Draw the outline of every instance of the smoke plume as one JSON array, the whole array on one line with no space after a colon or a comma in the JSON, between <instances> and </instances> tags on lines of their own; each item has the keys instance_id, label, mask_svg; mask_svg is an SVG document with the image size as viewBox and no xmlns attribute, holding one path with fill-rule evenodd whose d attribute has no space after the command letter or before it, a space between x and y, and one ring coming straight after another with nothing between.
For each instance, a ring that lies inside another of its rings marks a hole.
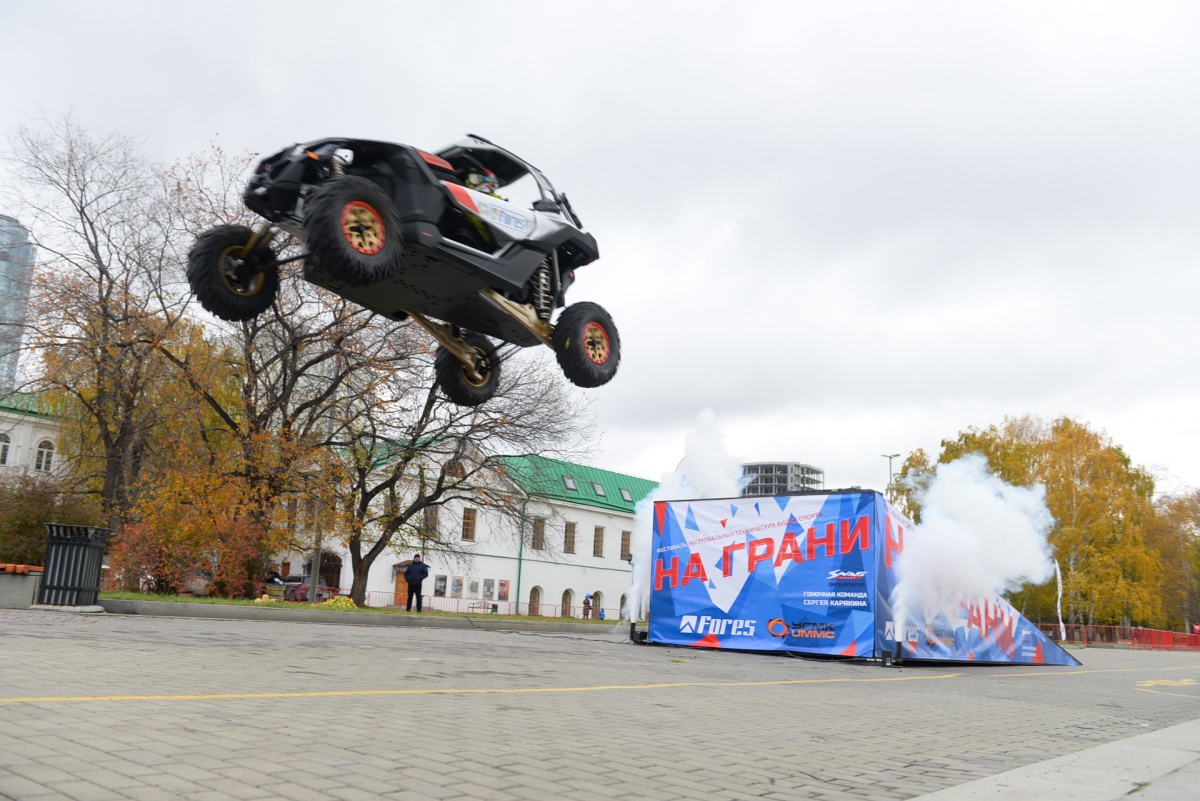
<instances>
[{"instance_id":1,"label":"smoke plume","mask_svg":"<svg viewBox=\"0 0 1200 801\"><path fill-rule=\"evenodd\" d=\"M685 437L684 456L672 473L662 476L658 487L639 503L635 509L631 583L621 615L621 621L638 620L643 617L643 601L648 589L652 556L653 510L655 501L670 500L737 497L744 484L740 463L725 450L714 412L707 408L698 415L692 430Z\"/></svg>"},{"instance_id":2,"label":"smoke plume","mask_svg":"<svg viewBox=\"0 0 1200 801\"><path fill-rule=\"evenodd\" d=\"M935 477L920 496L922 523L909 532L896 565L898 582L892 599L894 615L898 625L918 619L924 612L932 616L940 610L949 612L959 600L991 596L1018 588L1026 582L1040 583L1052 577L1054 568L1046 535L1055 523L1045 503L1045 488L1039 484L1029 488L1010 485L988 472L986 460L976 453L938 467Z\"/></svg>"}]
</instances>

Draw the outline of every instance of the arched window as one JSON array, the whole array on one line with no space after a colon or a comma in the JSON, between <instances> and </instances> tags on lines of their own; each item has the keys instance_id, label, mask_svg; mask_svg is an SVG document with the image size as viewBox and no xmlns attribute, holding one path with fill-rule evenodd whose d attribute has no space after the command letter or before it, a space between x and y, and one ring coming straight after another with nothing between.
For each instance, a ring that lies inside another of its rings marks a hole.
<instances>
[{"instance_id":1,"label":"arched window","mask_svg":"<svg viewBox=\"0 0 1200 801\"><path fill-rule=\"evenodd\" d=\"M573 615L572 605L573 597L573 593L569 588L562 593L560 616L565 617L572 617Z\"/></svg>"},{"instance_id":2,"label":"arched window","mask_svg":"<svg viewBox=\"0 0 1200 801\"><path fill-rule=\"evenodd\" d=\"M35 471L49 472L52 468L54 445L50 439L39 441L37 449L35 465Z\"/></svg>"},{"instance_id":3,"label":"arched window","mask_svg":"<svg viewBox=\"0 0 1200 801\"><path fill-rule=\"evenodd\" d=\"M591 600L592 616L597 618L601 618L600 610L603 608L603 594L599 591L593 591Z\"/></svg>"},{"instance_id":4,"label":"arched window","mask_svg":"<svg viewBox=\"0 0 1200 801\"><path fill-rule=\"evenodd\" d=\"M620 600L619 608L623 611L627 609L627 595L622 593ZM629 616L632 620L632 610L629 610Z\"/></svg>"},{"instance_id":5,"label":"arched window","mask_svg":"<svg viewBox=\"0 0 1200 801\"><path fill-rule=\"evenodd\" d=\"M0 434L0 465L9 465L9 455L11 440L10 436L7 434Z\"/></svg>"},{"instance_id":6,"label":"arched window","mask_svg":"<svg viewBox=\"0 0 1200 801\"><path fill-rule=\"evenodd\" d=\"M541 591L540 587L535 586L530 591L528 607L528 614L531 616L537 616L539 613Z\"/></svg>"}]
</instances>

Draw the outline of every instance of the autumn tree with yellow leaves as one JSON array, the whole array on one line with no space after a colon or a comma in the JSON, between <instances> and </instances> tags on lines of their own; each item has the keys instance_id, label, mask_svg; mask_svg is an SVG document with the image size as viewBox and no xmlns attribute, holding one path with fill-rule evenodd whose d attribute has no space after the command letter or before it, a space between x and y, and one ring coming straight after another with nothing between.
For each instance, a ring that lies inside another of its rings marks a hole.
<instances>
[{"instance_id":1,"label":"autumn tree with yellow leaves","mask_svg":"<svg viewBox=\"0 0 1200 801\"><path fill-rule=\"evenodd\" d=\"M948 463L970 452L984 455L993 474L1014 486L1045 485L1047 505L1056 522L1047 539L1062 570L1064 618L1073 623L1163 625L1172 617L1164 600L1164 584L1168 572L1154 534L1157 519L1152 476L1136 464L1105 434L1067 416L1048 423L1026 415L985 429L971 428L944 442L937 463ZM919 518L920 486L928 479L932 468L924 452L913 452L901 467L901 506ZM1036 620L1054 620L1057 586L1054 581L1013 592L1010 599L1024 614Z\"/></svg>"}]
</instances>

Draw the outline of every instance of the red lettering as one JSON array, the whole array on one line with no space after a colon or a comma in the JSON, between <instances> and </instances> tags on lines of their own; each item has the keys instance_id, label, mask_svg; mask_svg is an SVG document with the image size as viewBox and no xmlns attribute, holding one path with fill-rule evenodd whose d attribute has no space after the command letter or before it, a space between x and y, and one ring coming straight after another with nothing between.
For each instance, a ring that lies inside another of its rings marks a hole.
<instances>
[{"instance_id":1,"label":"red lettering","mask_svg":"<svg viewBox=\"0 0 1200 801\"><path fill-rule=\"evenodd\" d=\"M749 546L747 560L747 568L748 572L754 572L758 564L761 562L770 560L774 554L774 540L769 538L751 540Z\"/></svg>"},{"instance_id":2,"label":"red lettering","mask_svg":"<svg viewBox=\"0 0 1200 801\"><path fill-rule=\"evenodd\" d=\"M797 563L805 561L796 537L794 533L789 532L785 534L781 541L780 547L773 566L777 568L788 558Z\"/></svg>"},{"instance_id":3,"label":"red lettering","mask_svg":"<svg viewBox=\"0 0 1200 801\"><path fill-rule=\"evenodd\" d=\"M819 538L815 536L815 528L808 529L808 545L807 552L808 560L814 560L816 557L815 551L816 545L821 544L825 545L825 556L833 556L835 547L837 530L835 523L827 523L825 527L826 532L825 536Z\"/></svg>"},{"instance_id":4,"label":"red lettering","mask_svg":"<svg viewBox=\"0 0 1200 801\"><path fill-rule=\"evenodd\" d=\"M723 576L728 577L732 575L733 563L733 552L746 548L744 541L743 543L735 543L728 545L723 548L722 568Z\"/></svg>"},{"instance_id":5,"label":"red lettering","mask_svg":"<svg viewBox=\"0 0 1200 801\"><path fill-rule=\"evenodd\" d=\"M983 606L984 638L990 640L994 643L998 638L998 632L997 628L999 607L992 606L989 602L985 600Z\"/></svg>"},{"instance_id":6,"label":"red lettering","mask_svg":"<svg viewBox=\"0 0 1200 801\"><path fill-rule=\"evenodd\" d=\"M689 559L682 578L682 585L685 586L693 579L697 579L703 582L707 582L708 578L699 553L693 553Z\"/></svg>"},{"instance_id":7,"label":"red lettering","mask_svg":"<svg viewBox=\"0 0 1200 801\"><path fill-rule=\"evenodd\" d=\"M677 557L670 557L671 568L664 570L664 561L660 558L655 565L654 571L655 591L661 590L663 586L663 578L669 578L669 587L673 588L679 584L679 565Z\"/></svg>"},{"instance_id":8,"label":"red lettering","mask_svg":"<svg viewBox=\"0 0 1200 801\"><path fill-rule=\"evenodd\" d=\"M973 628L979 632L982 636L984 633L979 608L974 602L968 605L968 617L967 624L968 628Z\"/></svg>"},{"instance_id":9,"label":"red lettering","mask_svg":"<svg viewBox=\"0 0 1200 801\"><path fill-rule=\"evenodd\" d=\"M890 516L885 516L885 566L890 570L893 566L893 553L898 554L903 552L904 546L904 528L897 523L895 530L895 537L893 537L893 531L892 522Z\"/></svg>"},{"instance_id":10,"label":"red lettering","mask_svg":"<svg viewBox=\"0 0 1200 801\"><path fill-rule=\"evenodd\" d=\"M856 520L852 531L849 519L841 521L841 531L840 554L844 555L848 553L857 545L857 550L863 551L870 550L869 516L861 516Z\"/></svg>"}]
</instances>

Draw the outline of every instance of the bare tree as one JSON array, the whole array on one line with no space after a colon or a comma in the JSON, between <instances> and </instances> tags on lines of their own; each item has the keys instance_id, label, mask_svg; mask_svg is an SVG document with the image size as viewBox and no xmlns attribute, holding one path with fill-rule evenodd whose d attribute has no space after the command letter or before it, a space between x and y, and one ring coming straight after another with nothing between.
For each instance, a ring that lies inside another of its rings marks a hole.
<instances>
[{"instance_id":1,"label":"bare tree","mask_svg":"<svg viewBox=\"0 0 1200 801\"><path fill-rule=\"evenodd\" d=\"M178 268L177 243L163 223L163 193L154 168L130 138L116 133L94 134L70 116L17 129L8 156L18 183L10 199L28 214L41 258L32 289L28 345L41 364L30 390L49 390L62 420L75 476L86 490L99 495L105 519L118 526L125 517L153 446L152 433L161 420L159 399L173 394L168 387L173 377L156 356L156 347L170 338L183 310L179 299L164 291L164 276Z\"/></svg>"},{"instance_id":2,"label":"bare tree","mask_svg":"<svg viewBox=\"0 0 1200 801\"><path fill-rule=\"evenodd\" d=\"M378 389L392 394L364 407L343 429L349 436L334 450L342 459L339 499L346 516L346 541L353 569L351 597L358 605L364 604L369 569L388 548L411 548L436 543L440 550L468 555L455 540L442 539L437 510L449 503L465 501L493 512L494 518L508 521L516 538L529 536L522 526L527 498L508 473L511 458L536 454L566 456L576 454L591 428L590 414L543 357L518 357L505 360L501 386L494 398L478 408L458 407L445 399L435 384L429 353L414 356L404 377L405 385L385 384Z\"/></svg>"}]
</instances>

